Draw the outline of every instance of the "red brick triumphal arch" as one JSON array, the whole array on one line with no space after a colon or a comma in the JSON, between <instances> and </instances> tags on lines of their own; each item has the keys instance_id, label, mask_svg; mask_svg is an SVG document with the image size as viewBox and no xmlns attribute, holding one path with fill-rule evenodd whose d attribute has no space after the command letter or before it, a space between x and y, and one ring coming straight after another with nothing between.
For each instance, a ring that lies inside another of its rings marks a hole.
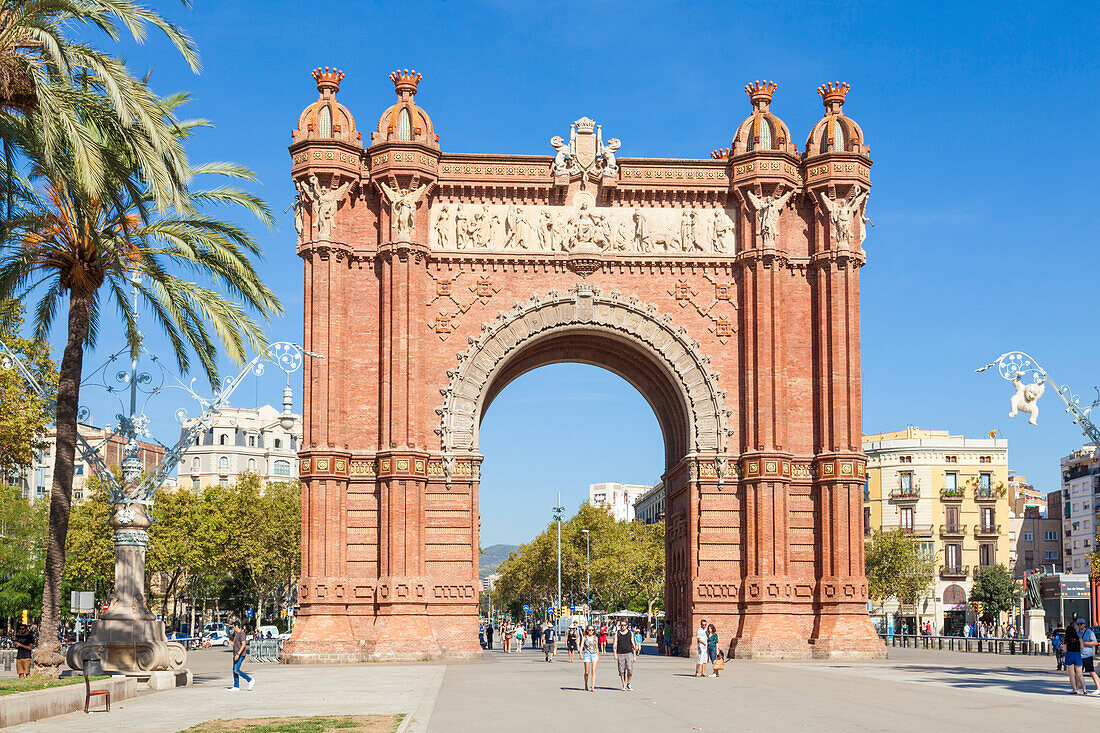
<instances>
[{"instance_id":1,"label":"red brick triumphal arch","mask_svg":"<svg viewBox=\"0 0 1100 733\"><path fill-rule=\"evenodd\" d=\"M681 640L689 638L700 617L715 620L738 658L885 656L865 611L860 403L859 273L870 162L861 129L842 112L847 85L822 86L825 114L800 153L783 121L768 111L775 85L757 82L747 87L752 107L728 149L694 160L619 157L620 142L587 117L553 130L552 156L443 153L431 120L415 100L420 74L391 74L398 97L365 136L336 97L343 73L321 68L313 73L321 96L301 114L290 148L297 199L298 251L305 263L305 346L327 358L309 363L304 384L303 553L299 621L283 655L288 663L477 656L479 424L488 404L512 379L540 365L571 360L605 367L632 383L653 407L666 441L666 612Z\"/></svg>"}]
</instances>

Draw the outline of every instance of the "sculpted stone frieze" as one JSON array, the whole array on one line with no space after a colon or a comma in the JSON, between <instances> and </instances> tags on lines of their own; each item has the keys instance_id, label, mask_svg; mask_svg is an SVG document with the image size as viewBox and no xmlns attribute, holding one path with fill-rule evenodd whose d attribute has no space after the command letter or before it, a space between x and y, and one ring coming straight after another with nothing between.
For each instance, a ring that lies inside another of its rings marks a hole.
<instances>
[{"instance_id":1,"label":"sculpted stone frieze","mask_svg":"<svg viewBox=\"0 0 1100 733\"><path fill-rule=\"evenodd\" d=\"M614 252L708 254L736 254L736 213L733 209L713 208L680 209L596 206L592 197L583 193L577 195L573 206L552 206L452 203L435 203L431 209L431 245L433 249L449 251L477 250L527 252L571 252L578 249Z\"/></svg>"}]
</instances>

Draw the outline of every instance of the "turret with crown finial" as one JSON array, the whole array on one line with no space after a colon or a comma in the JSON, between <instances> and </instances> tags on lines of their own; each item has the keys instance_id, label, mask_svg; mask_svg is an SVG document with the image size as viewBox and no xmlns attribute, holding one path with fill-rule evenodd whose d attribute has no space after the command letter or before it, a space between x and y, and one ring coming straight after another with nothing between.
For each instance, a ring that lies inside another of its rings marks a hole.
<instances>
[{"instance_id":1,"label":"turret with crown finial","mask_svg":"<svg viewBox=\"0 0 1100 733\"><path fill-rule=\"evenodd\" d=\"M399 100L382 114L376 130L371 135L372 145L384 142L418 142L427 144L438 149L438 139L429 116L414 100L422 75L414 70L397 69L388 76L393 83Z\"/></svg>"},{"instance_id":2,"label":"turret with crown finial","mask_svg":"<svg viewBox=\"0 0 1100 733\"><path fill-rule=\"evenodd\" d=\"M739 126L734 136L731 146L726 153L726 157L733 157L744 153L758 151L773 151L795 154L797 151L791 140L789 129L777 116L770 112L770 103L778 86L775 82L758 80L746 84L744 88L752 106L752 113ZM722 157L723 150L712 152L712 157Z\"/></svg>"},{"instance_id":3,"label":"turret with crown finial","mask_svg":"<svg viewBox=\"0 0 1100 733\"><path fill-rule=\"evenodd\" d=\"M334 140L361 146L361 137L356 128L354 119L348 110L337 101L337 94L345 74L336 68L319 67L310 72L319 93L318 100L306 108L300 116L297 128L293 133L293 140L297 142L310 139Z\"/></svg>"},{"instance_id":4,"label":"turret with crown finial","mask_svg":"<svg viewBox=\"0 0 1100 733\"><path fill-rule=\"evenodd\" d=\"M393 71L389 76L390 80L394 83L396 92L401 100L408 100L415 96L419 82L423 76L414 70L410 72L408 69Z\"/></svg>"},{"instance_id":5,"label":"turret with crown finial","mask_svg":"<svg viewBox=\"0 0 1100 733\"><path fill-rule=\"evenodd\" d=\"M838 81L822 83L818 88L825 110L824 117L814 126L807 140L806 155L810 157L830 152L847 152L868 155L870 151L864 143L862 132L858 125L844 114L843 108L847 94L850 88L849 84Z\"/></svg>"},{"instance_id":6,"label":"turret with crown finial","mask_svg":"<svg viewBox=\"0 0 1100 733\"><path fill-rule=\"evenodd\" d=\"M334 95L339 91L339 86L345 75L342 71L335 69L329 69L329 67L318 67L312 72L312 76L317 84L317 90L321 93L322 97Z\"/></svg>"}]
</instances>

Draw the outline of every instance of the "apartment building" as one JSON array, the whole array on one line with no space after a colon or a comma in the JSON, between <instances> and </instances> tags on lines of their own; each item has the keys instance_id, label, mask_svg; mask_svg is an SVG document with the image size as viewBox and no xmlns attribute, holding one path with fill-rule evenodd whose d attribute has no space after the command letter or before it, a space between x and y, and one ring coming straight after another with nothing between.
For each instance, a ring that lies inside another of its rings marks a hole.
<instances>
[{"instance_id":1,"label":"apartment building","mask_svg":"<svg viewBox=\"0 0 1100 733\"><path fill-rule=\"evenodd\" d=\"M209 429L198 437L196 445L188 449L177 469L180 486L198 491L213 485L227 486L245 471L258 474L263 481L288 481L298 478L298 450L300 445L301 427L300 416L283 413L268 404L258 408L223 408Z\"/></svg>"},{"instance_id":2,"label":"apartment building","mask_svg":"<svg viewBox=\"0 0 1100 733\"><path fill-rule=\"evenodd\" d=\"M618 483L598 483L590 485L590 494L589 503L596 506L608 506L617 521L632 521L635 517L635 501L653 487L645 485L634 485Z\"/></svg>"},{"instance_id":3,"label":"apartment building","mask_svg":"<svg viewBox=\"0 0 1100 733\"><path fill-rule=\"evenodd\" d=\"M634 516L647 524L652 524L664 521L665 507L665 490L663 482L659 482L648 491L639 496L634 503Z\"/></svg>"},{"instance_id":4,"label":"apartment building","mask_svg":"<svg viewBox=\"0 0 1100 733\"><path fill-rule=\"evenodd\" d=\"M938 633L955 633L967 620L967 604L975 571L982 567L1011 563L1010 513L1007 489L1008 440L991 438L973 439L943 431L908 427L904 430L863 436L863 447L868 456L864 531L902 529L919 540L924 550L937 559L937 572L927 598L914 607L904 607L892 600L876 613L910 620L911 628L930 620Z\"/></svg>"},{"instance_id":5,"label":"apartment building","mask_svg":"<svg viewBox=\"0 0 1100 733\"><path fill-rule=\"evenodd\" d=\"M1061 459L1062 485L1062 531L1064 572L1076 574L1089 573L1090 564L1088 557L1095 549L1097 521L1100 516L1100 457L1094 444L1088 444Z\"/></svg>"}]
</instances>

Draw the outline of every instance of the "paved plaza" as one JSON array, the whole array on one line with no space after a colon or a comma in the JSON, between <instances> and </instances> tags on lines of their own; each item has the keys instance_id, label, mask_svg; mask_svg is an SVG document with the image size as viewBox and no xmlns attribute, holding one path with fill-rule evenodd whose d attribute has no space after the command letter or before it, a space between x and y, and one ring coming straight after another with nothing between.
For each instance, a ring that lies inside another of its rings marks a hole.
<instances>
[{"instance_id":1,"label":"paved plaza","mask_svg":"<svg viewBox=\"0 0 1100 733\"><path fill-rule=\"evenodd\" d=\"M674 731L790 731L809 727L821 731L971 731L978 728L1095 731L1100 727L1100 697L1070 696L1065 674L1054 672L1051 658L985 655L894 649L885 662L730 662L721 678L695 679L691 660L644 655L638 660L633 693L621 691L612 658L605 657L598 671L596 693L583 693L581 663L543 663L541 653L529 651L509 656L496 651L477 662L442 664L425 663L322 666L245 665L259 680L253 692L229 693L229 654L218 649L191 655L197 683L193 688L147 694L115 705L110 715L74 713L16 729L28 731L82 733L112 729L171 733L211 718L358 713L407 713L411 717L401 730L440 733L475 731Z\"/></svg>"}]
</instances>

